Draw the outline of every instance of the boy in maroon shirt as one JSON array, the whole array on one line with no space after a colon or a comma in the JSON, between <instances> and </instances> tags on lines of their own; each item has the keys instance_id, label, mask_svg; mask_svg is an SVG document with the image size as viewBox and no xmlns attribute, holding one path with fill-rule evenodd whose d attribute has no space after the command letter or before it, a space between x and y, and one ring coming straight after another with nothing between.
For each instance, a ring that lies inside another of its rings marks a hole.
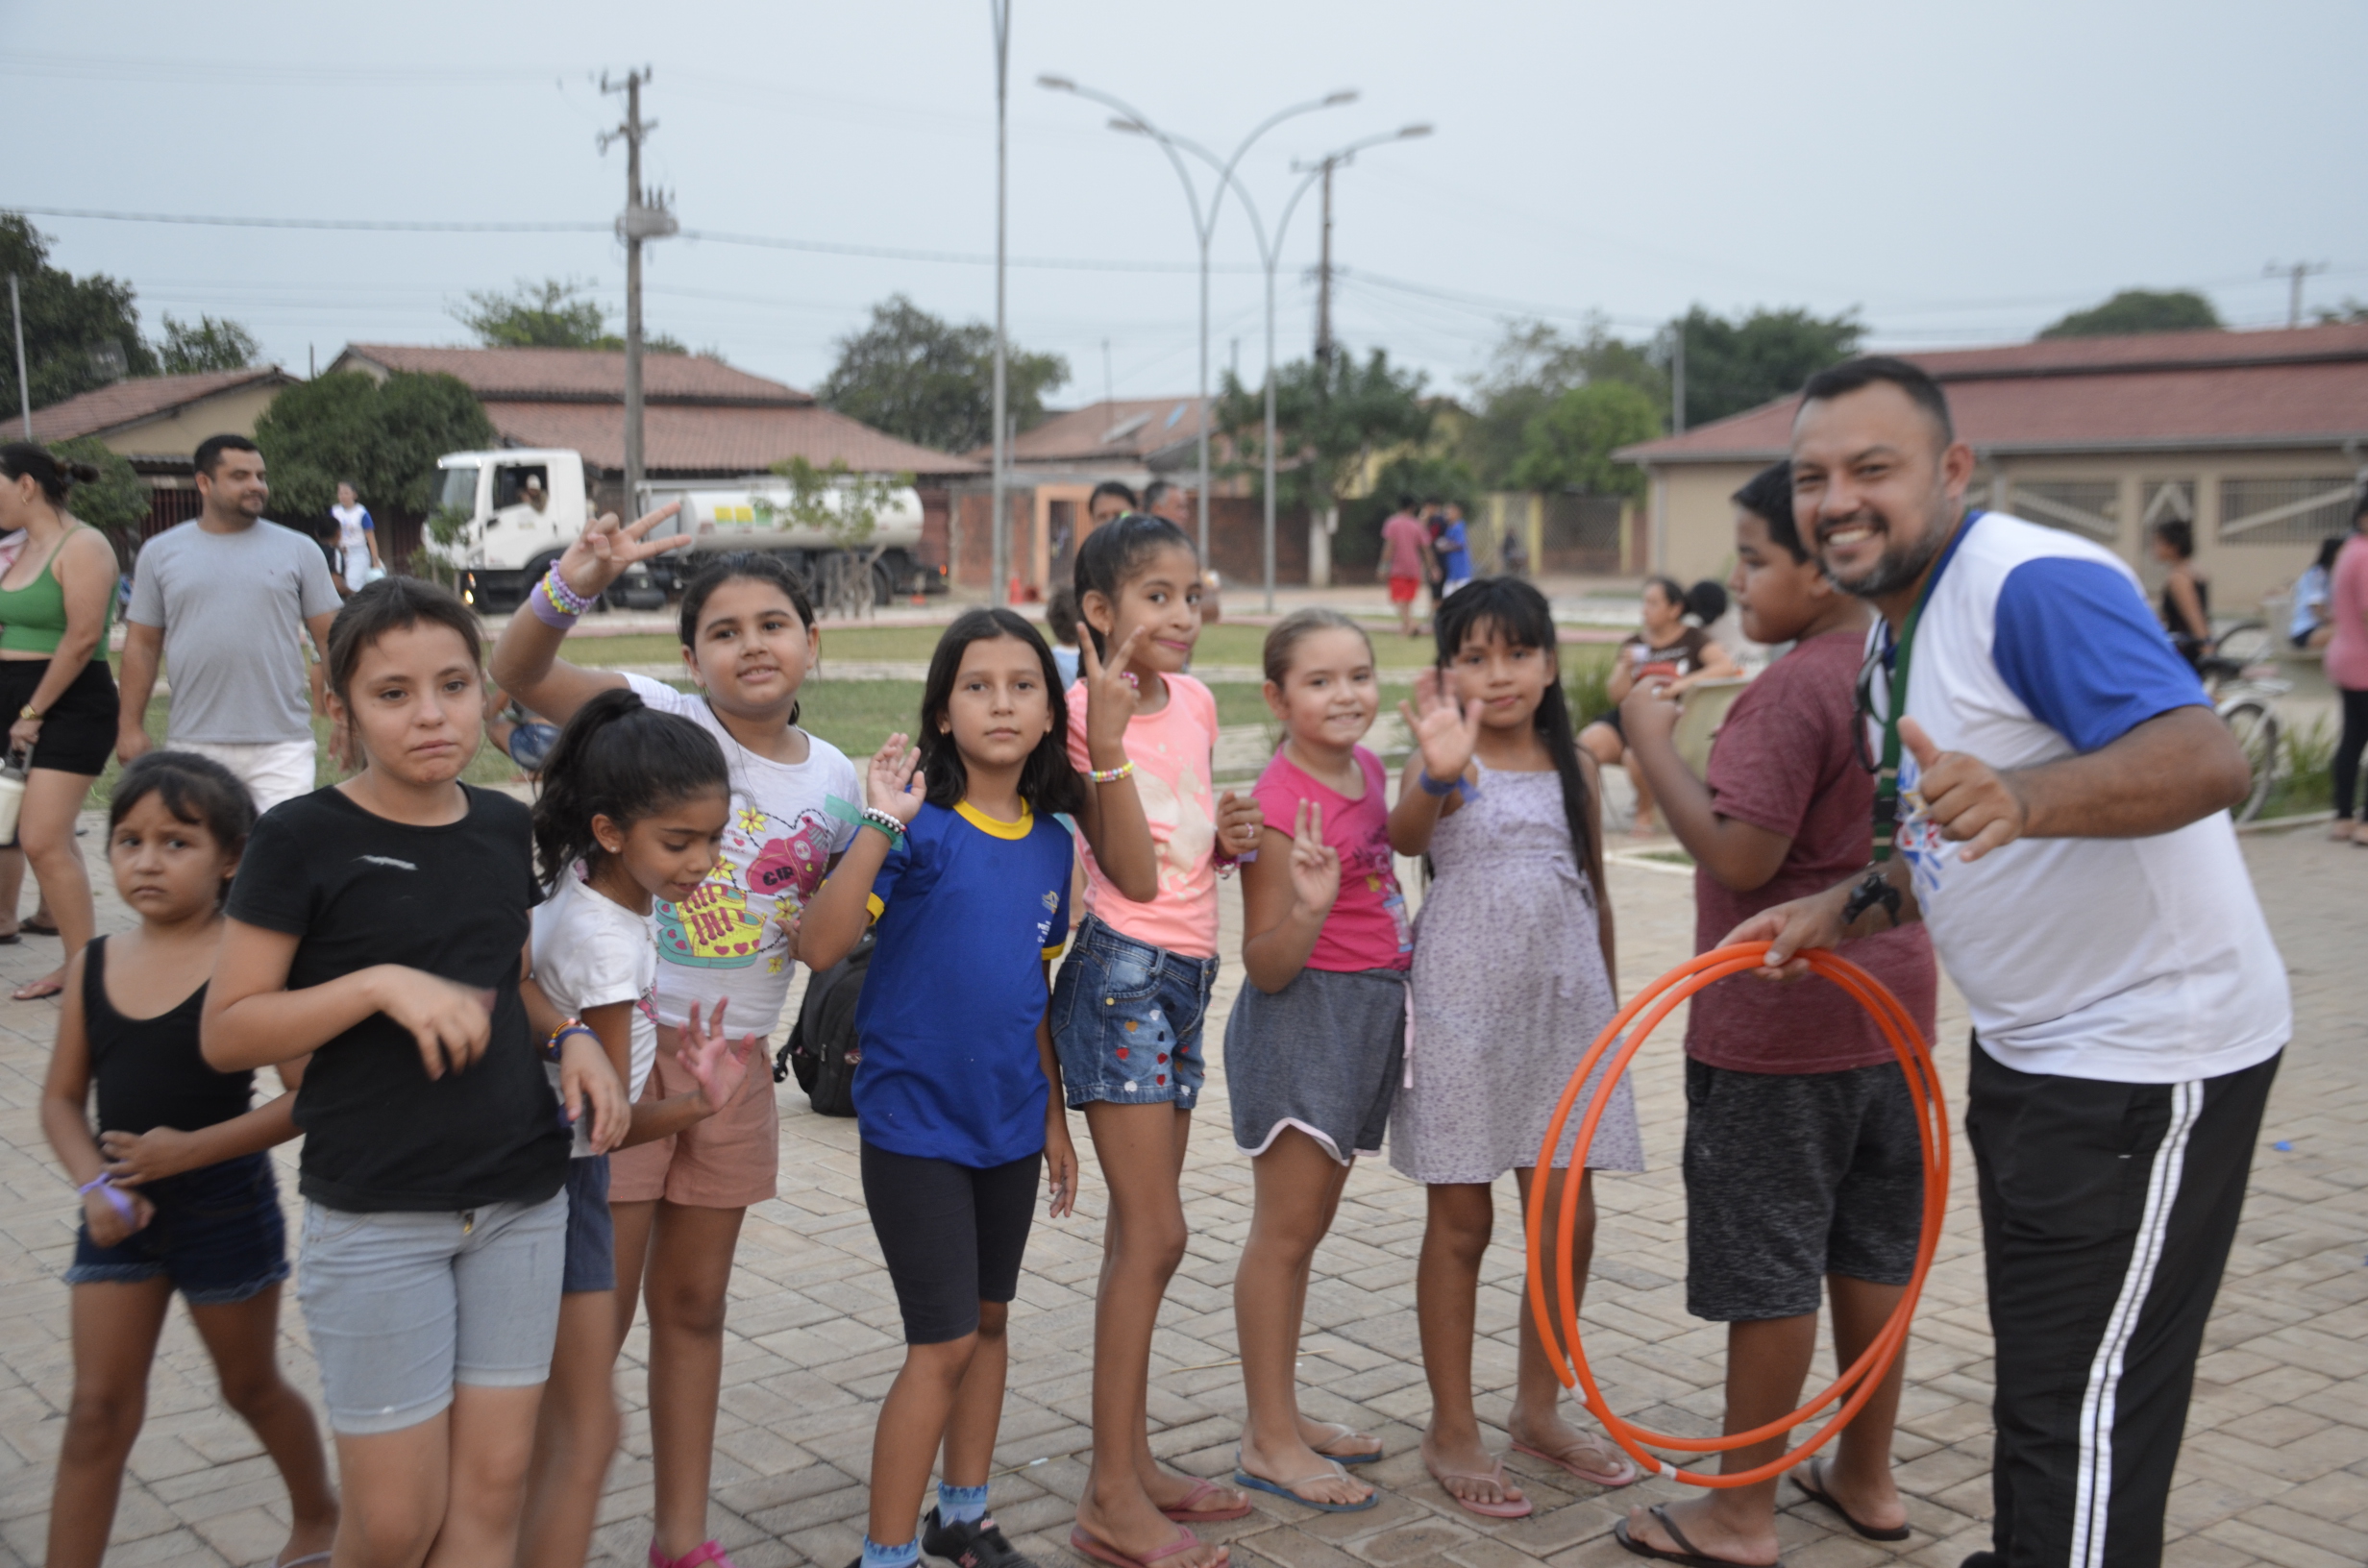
<instances>
[{"instance_id":1,"label":"boy in maroon shirt","mask_svg":"<svg viewBox=\"0 0 2368 1568\"><path fill-rule=\"evenodd\" d=\"M1881 1332L1912 1273L1921 1227L1921 1142L1904 1075L1872 1019L1838 987L1816 981L1797 987L1722 984L1693 998L1687 1036L1689 1311L1730 1324L1725 1431L1747 1431L1787 1414L1798 1404L1814 1352L1821 1282L1833 1298L1835 1349L1845 1366ZM1794 644L1739 697L1721 723L1705 780L1691 774L1671 741L1678 710L1658 682L1640 682L1622 704L1623 730L1670 827L1696 862L1697 950L1707 950L1753 913L1843 880L1870 861L1873 775L1862 766L1854 691L1869 623L1864 605L1828 581L1795 527L1788 464L1778 463L1736 493L1738 565L1731 584L1745 634L1757 643ZM1907 1539L1906 1512L1891 1477L1889 1450L1905 1354L1835 1445L1790 1472L1802 1491L1869 1540ZM1776 1563L1776 1481L1634 1510L1615 1533L1638 1556L1686 1562ZM1929 1039L1933 1032L1937 976L1928 936L1912 924L1846 944L1845 955L1890 988ZM1725 1454L1725 1473L1756 1467L1783 1452L1782 1438Z\"/></svg>"}]
</instances>

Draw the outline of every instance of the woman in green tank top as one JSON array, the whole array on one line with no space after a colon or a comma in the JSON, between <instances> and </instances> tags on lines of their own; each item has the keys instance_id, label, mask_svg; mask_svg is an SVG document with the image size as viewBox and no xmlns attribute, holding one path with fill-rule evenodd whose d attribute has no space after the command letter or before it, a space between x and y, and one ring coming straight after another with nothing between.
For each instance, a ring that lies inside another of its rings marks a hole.
<instances>
[{"instance_id":1,"label":"woman in green tank top","mask_svg":"<svg viewBox=\"0 0 2368 1568\"><path fill-rule=\"evenodd\" d=\"M65 964L93 935L94 914L88 875L75 839L76 817L112 749L119 705L103 648L119 574L113 549L98 531L75 520L65 508L72 482L98 478L88 465L61 463L37 444L14 443L0 448L0 530L25 530L24 550L0 576L0 710L12 714L7 747L29 768L16 836L56 919L64 951L57 970L13 992L18 1001L57 994Z\"/></svg>"}]
</instances>

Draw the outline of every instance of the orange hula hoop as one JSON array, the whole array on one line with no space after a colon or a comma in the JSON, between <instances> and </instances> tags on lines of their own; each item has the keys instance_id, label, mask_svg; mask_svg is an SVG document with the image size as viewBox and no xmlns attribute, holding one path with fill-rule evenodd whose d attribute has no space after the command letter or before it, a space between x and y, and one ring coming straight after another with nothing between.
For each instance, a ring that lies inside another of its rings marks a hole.
<instances>
[{"instance_id":1,"label":"orange hula hoop","mask_svg":"<svg viewBox=\"0 0 2368 1568\"><path fill-rule=\"evenodd\" d=\"M1555 1274L1551 1301L1542 1257L1549 1182L1532 1182L1526 1220L1527 1286L1532 1312L1558 1377L1566 1387L1574 1387L1613 1439L1650 1473L1702 1487L1742 1487L1772 1479L1815 1452L1857 1415L1900 1354L1938 1244L1946 1204L1950 1157L1946 1109L1928 1044L1897 998L1867 971L1828 950L1798 953L1814 973L1838 986L1872 1016L1902 1066L1918 1119L1924 1176L1921 1235L1912 1278L1880 1335L1829 1386L1790 1414L1749 1431L1705 1439L1655 1433L1630 1423L1608 1406L1586 1358L1577 1322L1576 1292L1566 1269ZM1550 1171L1577 1097L1591 1071L1612 1052L1608 1068L1579 1123L1572 1161L1581 1166L1611 1093L1644 1040L1679 1003L1722 979L1762 968L1768 943L1736 943L1698 955L1646 987L1609 1022L1581 1060L1556 1105L1541 1150L1539 1167ZM1648 1452L1646 1445L1688 1454L1722 1453L1785 1436L1839 1399L1841 1407L1805 1441L1764 1464L1733 1474L1714 1474L1676 1466ZM1554 1222L1560 1259L1571 1255L1580 1183L1565 1180Z\"/></svg>"}]
</instances>

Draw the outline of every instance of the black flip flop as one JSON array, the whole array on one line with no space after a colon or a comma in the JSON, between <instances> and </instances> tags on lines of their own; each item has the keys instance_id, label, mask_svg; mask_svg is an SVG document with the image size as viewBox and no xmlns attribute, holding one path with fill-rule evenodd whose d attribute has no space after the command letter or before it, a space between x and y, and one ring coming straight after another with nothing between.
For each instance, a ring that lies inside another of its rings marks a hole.
<instances>
[{"instance_id":1,"label":"black flip flop","mask_svg":"<svg viewBox=\"0 0 2368 1568\"><path fill-rule=\"evenodd\" d=\"M56 937L61 935L59 927L54 924L46 924L31 919L20 921L19 932L42 936Z\"/></svg>"},{"instance_id":2,"label":"black flip flop","mask_svg":"<svg viewBox=\"0 0 2368 1568\"><path fill-rule=\"evenodd\" d=\"M1872 1541L1894 1542L1909 1539L1912 1532L1910 1527L1879 1529L1865 1525L1848 1512L1819 1482L1825 1459L1815 1457L1793 1474L1793 1482L1809 1499L1833 1512L1859 1536Z\"/></svg>"},{"instance_id":3,"label":"black flip flop","mask_svg":"<svg viewBox=\"0 0 2368 1568\"><path fill-rule=\"evenodd\" d=\"M1667 1552L1644 1543L1629 1533L1625 1517L1615 1523L1614 1535L1620 1546L1630 1553L1642 1557L1683 1565L1683 1568L1761 1568L1761 1565L1750 1565L1699 1553L1668 1515L1665 1505L1652 1505L1647 1511L1681 1549L1677 1552Z\"/></svg>"}]
</instances>

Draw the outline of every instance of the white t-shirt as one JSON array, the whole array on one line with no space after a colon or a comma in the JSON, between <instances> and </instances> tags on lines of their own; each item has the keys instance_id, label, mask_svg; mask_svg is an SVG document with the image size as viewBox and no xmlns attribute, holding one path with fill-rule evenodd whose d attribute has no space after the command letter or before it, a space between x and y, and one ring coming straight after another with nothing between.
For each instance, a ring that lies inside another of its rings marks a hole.
<instances>
[{"instance_id":1,"label":"white t-shirt","mask_svg":"<svg viewBox=\"0 0 2368 1568\"><path fill-rule=\"evenodd\" d=\"M656 1041L654 1002L658 960L650 920L588 886L578 868L563 877L532 914L530 946L534 979L547 997L565 1015L579 1017L591 1009L621 1002L631 1002L628 1100L637 1099L654 1063ZM590 1155L588 1117L577 1125L575 1156ZM558 1084L558 1065L545 1064L555 1091Z\"/></svg>"},{"instance_id":2,"label":"white t-shirt","mask_svg":"<svg viewBox=\"0 0 2368 1568\"><path fill-rule=\"evenodd\" d=\"M341 551L366 551L366 534L374 530L374 521L366 508L358 504L351 506L333 505L329 511L339 527L338 545Z\"/></svg>"},{"instance_id":3,"label":"white t-shirt","mask_svg":"<svg viewBox=\"0 0 2368 1568\"><path fill-rule=\"evenodd\" d=\"M2168 833L2134 839L2022 839L1971 864L1920 815L1903 820L1897 838L1939 958L1967 999L1981 1045L1999 1063L2021 1071L2123 1083L2174 1083L2225 1075L2273 1056L2292 1034L2287 975L2258 904L2229 817L2224 811ZM2208 705L2195 674L2171 647L2128 565L2077 536L1991 512L1967 522L1942 564L1914 635L1907 707L1941 749L1964 752L2002 772L2097 750L2146 720L2185 705ZM1902 796L1917 780L1912 756L1901 758ZM1869 646L1888 648L1889 627L1878 620Z\"/></svg>"},{"instance_id":4,"label":"white t-shirt","mask_svg":"<svg viewBox=\"0 0 2368 1568\"><path fill-rule=\"evenodd\" d=\"M726 1029L733 1036L771 1033L781 1016L792 977L786 931L778 921L794 919L823 881L830 860L852 841L856 828L830 814L826 803L833 796L859 807L863 799L860 777L844 752L809 733L806 762L788 766L750 752L728 732L702 698L640 675L627 674L627 682L648 706L686 717L714 734L728 761L732 804L718 864L699 892L680 906L657 903L657 1018L668 1027L682 1026L695 1003L708 1018L716 1002L729 998Z\"/></svg>"}]
</instances>

